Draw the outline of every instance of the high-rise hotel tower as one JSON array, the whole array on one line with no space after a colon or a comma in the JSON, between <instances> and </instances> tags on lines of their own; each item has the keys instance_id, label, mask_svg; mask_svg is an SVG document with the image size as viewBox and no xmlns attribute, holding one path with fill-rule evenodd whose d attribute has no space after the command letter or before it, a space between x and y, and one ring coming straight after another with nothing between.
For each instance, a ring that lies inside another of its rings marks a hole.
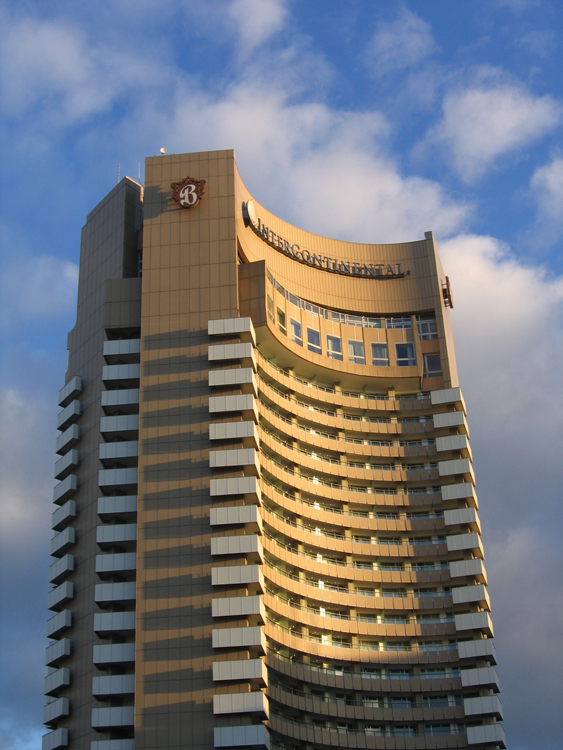
<instances>
[{"instance_id":1,"label":"high-rise hotel tower","mask_svg":"<svg viewBox=\"0 0 563 750\"><path fill-rule=\"evenodd\" d=\"M68 340L69 368L60 393L49 605L44 750L154 750L386 748L505 748L501 705L466 410L458 382L450 323L451 291L430 232L422 240L388 245L357 244L316 236L280 220L250 196L238 174L232 150L148 158L145 188L125 177L89 215L82 234L77 320Z\"/></svg>"}]
</instances>

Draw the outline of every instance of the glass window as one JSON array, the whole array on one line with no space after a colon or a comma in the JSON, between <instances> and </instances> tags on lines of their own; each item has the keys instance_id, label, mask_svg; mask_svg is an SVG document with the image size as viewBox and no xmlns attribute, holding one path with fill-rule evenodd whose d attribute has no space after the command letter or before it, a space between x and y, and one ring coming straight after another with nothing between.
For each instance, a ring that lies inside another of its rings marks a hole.
<instances>
[{"instance_id":1,"label":"glass window","mask_svg":"<svg viewBox=\"0 0 563 750\"><path fill-rule=\"evenodd\" d=\"M428 354L424 356L424 377L434 377L441 376L442 372L440 358L440 354Z\"/></svg>"},{"instance_id":2,"label":"glass window","mask_svg":"<svg viewBox=\"0 0 563 750\"><path fill-rule=\"evenodd\" d=\"M419 336L421 340L430 340L438 338L436 323L436 321L433 315L417 315L417 324Z\"/></svg>"},{"instance_id":3,"label":"glass window","mask_svg":"<svg viewBox=\"0 0 563 750\"><path fill-rule=\"evenodd\" d=\"M387 344L371 343L372 353L372 364L378 366L389 366L389 359L388 348Z\"/></svg>"},{"instance_id":4,"label":"glass window","mask_svg":"<svg viewBox=\"0 0 563 750\"><path fill-rule=\"evenodd\" d=\"M274 305L272 297L269 295L267 295L267 310L268 314L272 321L273 319L274 321Z\"/></svg>"},{"instance_id":5,"label":"glass window","mask_svg":"<svg viewBox=\"0 0 563 750\"><path fill-rule=\"evenodd\" d=\"M359 364L365 364L365 358L364 345L363 341L349 340L348 343L348 348L349 360L354 363Z\"/></svg>"},{"instance_id":6,"label":"glass window","mask_svg":"<svg viewBox=\"0 0 563 750\"><path fill-rule=\"evenodd\" d=\"M396 357L398 366L416 366L416 361L414 343L396 343Z\"/></svg>"},{"instance_id":7,"label":"glass window","mask_svg":"<svg viewBox=\"0 0 563 750\"><path fill-rule=\"evenodd\" d=\"M408 329L412 328L412 320L410 316L394 316L386 319L386 324L387 328L398 329Z\"/></svg>"},{"instance_id":8,"label":"glass window","mask_svg":"<svg viewBox=\"0 0 563 750\"><path fill-rule=\"evenodd\" d=\"M327 335L327 357L342 361L343 359L341 338L330 335Z\"/></svg>"},{"instance_id":9,"label":"glass window","mask_svg":"<svg viewBox=\"0 0 563 750\"><path fill-rule=\"evenodd\" d=\"M307 328L308 349L314 353L321 354L320 332L314 329Z\"/></svg>"},{"instance_id":10,"label":"glass window","mask_svg":"<svg viewBox=\"0 0 563 750\"><path fill-rule=\"evenodd\" d=\"M279 308L277 308L277 316L278 328L285 334L287 333L286 324L286 315L284 311L283 311Z\"/></svg>"},{"instance_id":11,"label":"glass window","mask_svg":"<svg viewBox=\"0 0 563 750\"><path fill-rule=\"evenodd\" d=\"M291 332L291 340L301 346L303 345L302 334L302 328L301 323L291 318L290 320Z\"/></svg>"}]
</instances>

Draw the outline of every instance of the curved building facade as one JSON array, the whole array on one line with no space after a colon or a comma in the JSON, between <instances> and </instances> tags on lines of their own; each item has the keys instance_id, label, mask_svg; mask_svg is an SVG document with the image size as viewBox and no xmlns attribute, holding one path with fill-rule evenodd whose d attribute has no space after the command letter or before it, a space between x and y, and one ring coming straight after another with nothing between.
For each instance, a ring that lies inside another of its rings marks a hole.
<instances>
[{"instance_id":1,"label":"curved building facade","mask_svg":"<svg viewBox=\"0 0 563 750\"><path fill-rule=\"evenodd\" d=\"M58 424L54 527L47 661L44 749L147 750L267 747L282 750L324 750L328 748L505 748L489 598L466 412L458 380L450 321L451 291L430 232L420 241L381 245L350 243L310 234L273 216L250 195L238 174L232 150L148 158L145 190L126 177L92 212L83 231L77 321L69 337L69 365Z\"/></svg>"}]
</instances>

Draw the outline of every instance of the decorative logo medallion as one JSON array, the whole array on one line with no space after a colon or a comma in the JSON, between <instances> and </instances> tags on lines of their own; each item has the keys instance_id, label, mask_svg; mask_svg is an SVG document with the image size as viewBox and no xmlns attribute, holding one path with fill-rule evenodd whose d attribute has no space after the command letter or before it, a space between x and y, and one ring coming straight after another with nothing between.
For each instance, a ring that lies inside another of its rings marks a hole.
<instances>
[{"instance_id":1,"label":"decorative logo medallion","mask_svg":"<svg viewBox=\"0 0 563 750\"><path fill-rule=\"evenodd\" d=\"M182 208L191 208L195 206L204 195L206 182L205 180L197 180L189 176L178 182L171 183L172 197Z\"/></svg>"}]
</instances>

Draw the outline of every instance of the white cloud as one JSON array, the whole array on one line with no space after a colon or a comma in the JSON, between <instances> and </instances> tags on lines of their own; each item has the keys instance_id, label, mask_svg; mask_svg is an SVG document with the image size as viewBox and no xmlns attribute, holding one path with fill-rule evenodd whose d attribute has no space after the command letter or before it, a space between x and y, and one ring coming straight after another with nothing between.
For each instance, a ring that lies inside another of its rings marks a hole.
<instances>
[{"instance_id":1,"label":"white cloud","mask_svg":"<svg viewBox=\"0 0 563 750\"><path fill-rule=\"evenodd\" d=\"M559 239L563 233L563 157L556 156L549 163L536 169L532 177L530 184L533 196L537 203L538 213L535 229L530 238L534 242L544 245L550 245Z\"/></svg>"},{"instance_id":2,"label":"white cloud","mask_svg":"<svg viewBox=\"0 0 563 750\"><path fill-rule=\"evenodd\" d=\"M239 42L243 55L247 56L254 50L269 41L274 34L283 28L288 14L287 3L283 0L232 0L228 10L228 15L238 28Z\"/></svg>"},{"instance_id":3,"label":"white cloud","mask_svg":"<svg viewBox=\"0 0 563 750\"><path fill-rule=\"evenodd\" d=\"M0 328L5 328L29 321L42 322L54 320L70 313L76 304L76 292L78 277L78 265L52 256L25 256L14 254L0 274L0 292L2 300L2 306L0 310Z\"/></svg>"},{"instance_id":4,"label":"white cloud","mask_svg":"<svg viewBox=\"0 0 563 750\"><path fill-rule=\"evenodd\" d=\"M400 11L397 19L391 22L383 21L379 23L375 34L369 45L367 53L367 59L370 66L375 73L384 74L394 71L401 71L418 66L436 50L437 46L431 31L430 25L416 14L404 7Z\"/></svg>"},{"instance_id":5,"label":"white cloud","mask_svg":"<svg viewBox=\"0 0 563 750\"><path fill-rule=\"evenodd\" d=\"M475 83L449 91L444 98L442 120L427 136L426 142L446 149L456 169L464 181L472 181L483 175L501 156L531 144L553 129L562 119L562 106L550 96L535 97L518 83L503 81L497 71L481 70Z\"/></svg>"}]
</instances>

